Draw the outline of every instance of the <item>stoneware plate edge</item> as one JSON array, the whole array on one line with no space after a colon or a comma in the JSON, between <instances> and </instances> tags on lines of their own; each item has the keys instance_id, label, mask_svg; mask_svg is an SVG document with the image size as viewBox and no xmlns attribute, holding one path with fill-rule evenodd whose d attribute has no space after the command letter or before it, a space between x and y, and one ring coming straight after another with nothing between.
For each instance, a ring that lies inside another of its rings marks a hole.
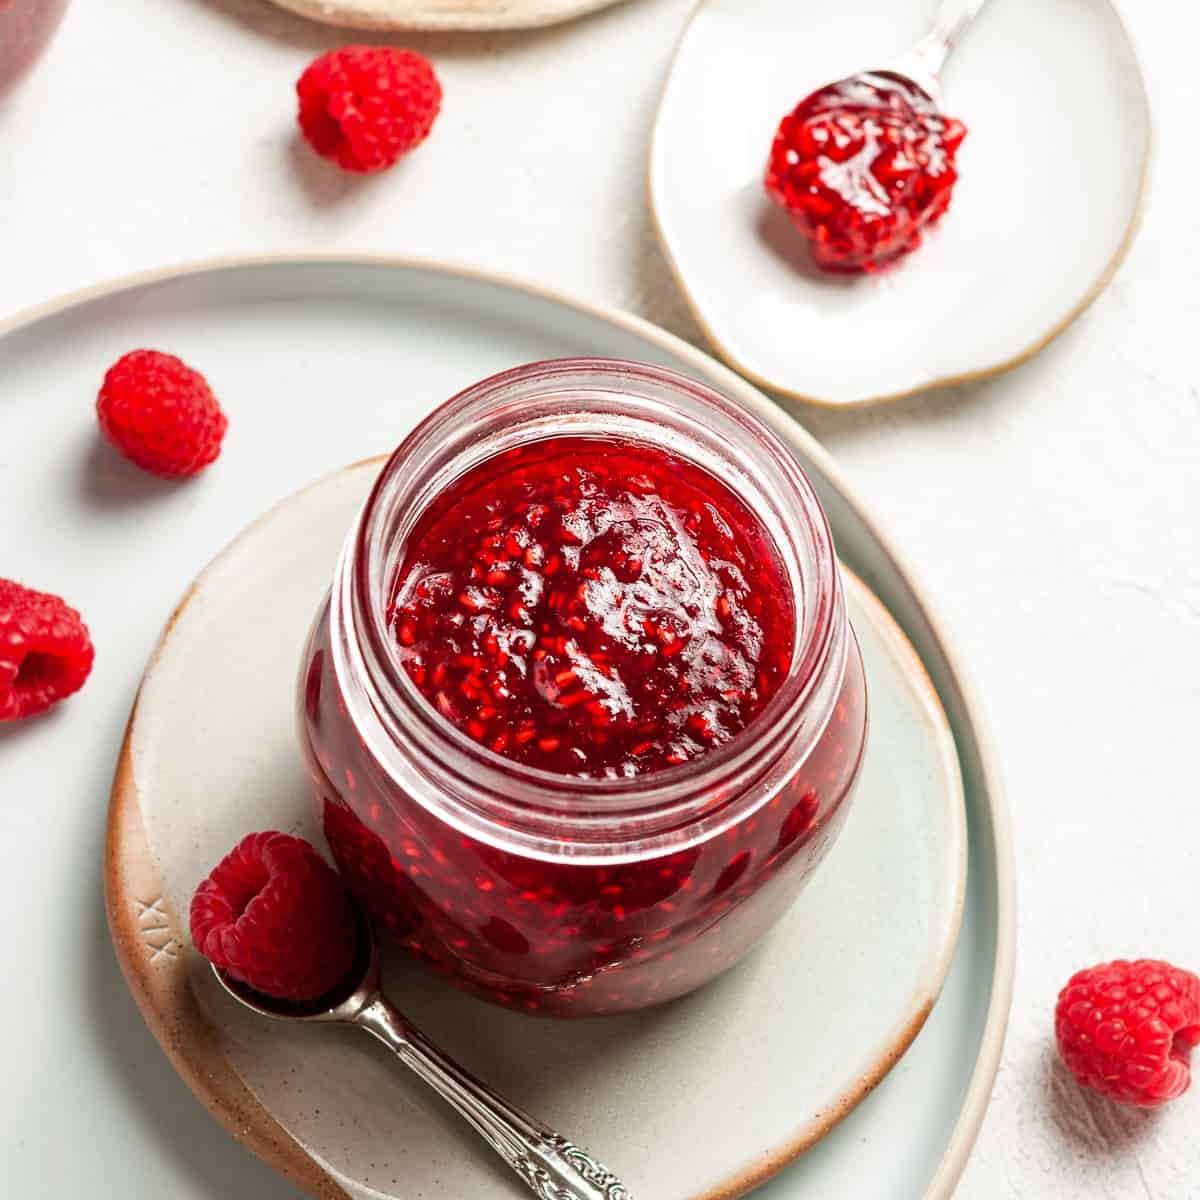
<instances>
[{"instance_id":1,"label":"stoneware plate edge","mask_svg":"<svg viewBox=\"0 0 1200 1200\"><path fill-rule=\"evenodd\" d=\"M272 0L278 7L323 24L366 31L455 32L534 29L567 22L614 5L625 0L516 0L504 3L468 3L446 8L419 0L404 0L394 3L394 12L383 11L379 3L362 3L357 0Z\"/></svg>"},{"instance_id":2,"label":"stoneware plate edge","mask_svg":"<svg viewBox=\"0 0 1200 1200\"><path fill-rule=\"evenodd\" d=\"M117 960L130 991L150 1031L191 1091L229 1134L317 1200L350 1200L346 1193L305 1152L244 1084L224 1055L216 1032L194 999L183 956L180 917L165 898L157 863L149 847L139 803L130 750L130 736L137 719L138 703L135 698L114 776L105 838L104 893L106 914ZM168 621L147 670L151 669L194 588L190 589Z\"/></svg>"},{"instance_id":3,"label":"stoneware plate edge","mask_svg":"<svg viewBox=\"0 0 1200 1200\"><path fill-rule=\"evenodd\" d=\"M1002 780L977 702L939 624L932 617L921 590L874 519L865 510L833 459L803 428L789 421L795 438L884 554L889 568L910 596L929 630L930 644L945 663L953 712L961 714L973 733L976 751L974 767L986 786L985 824L996 875L996 948L989 981L990 998L984 1028L959 1116L944 1149L940 1168L924 1200L946 1200L952 1193L978 1135L999 1065L1011 1005L1015 966L1016 911L1014 847ZM659 346L710 378L768 421L779 423L779 409L740 377L698 349L641 318L571 298L555 290L463 264L398 255L338 252L234 255L187 262L142 271L73 291L0 319L0 336L87 302L164 281L250 267L344 265L431 272L520 291L604 321ZM113 933L127 932L120 922Z\"/></svg>"}]
</instances>

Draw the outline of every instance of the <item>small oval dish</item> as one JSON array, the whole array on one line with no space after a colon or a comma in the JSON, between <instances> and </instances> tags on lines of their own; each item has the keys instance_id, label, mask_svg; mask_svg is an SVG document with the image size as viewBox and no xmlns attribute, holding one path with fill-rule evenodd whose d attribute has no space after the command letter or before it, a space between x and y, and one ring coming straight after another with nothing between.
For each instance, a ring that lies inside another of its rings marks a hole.
<instances>
[{"instance_id":1,"label":"small oval dish","mask_svg":"<svg viewBox=\"0 0 1200 1200\"><path fill-rule=\"evenodd\" d=\"M1121 261L1134 236L1148 169L1151 118L1140 68L1118 13L1109 1L993 0L955 50L944 75L947 110L970 130L958 156L960 175L949 212L917 251L875 275L831 275L813 266L807 244L765 194L762 175L778 120L811 90L874 63L887 64L915 42L933 17L933 0L847 0L835 5L809 0L702 0L683 36L659 109L648 168L651 204L664 249L691 308L717 351L744 375L787 397L830 406L867 404L996 373L1018 364L1049 343L1100 293Z\"/></svg>"}]
</instances>

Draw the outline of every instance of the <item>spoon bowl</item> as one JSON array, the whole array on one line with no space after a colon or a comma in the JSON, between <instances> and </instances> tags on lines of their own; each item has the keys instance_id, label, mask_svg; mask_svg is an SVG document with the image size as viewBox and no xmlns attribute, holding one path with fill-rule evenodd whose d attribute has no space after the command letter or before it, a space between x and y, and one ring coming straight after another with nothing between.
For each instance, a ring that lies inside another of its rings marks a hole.
<instances>
[{"instance_id":1,"label":"spoon bowl","mask_svg":"<svg viewBox=\"0 0 1200 1200\"><path fill-rule=\"evenodd\" d=\"M380 952L369 921L358 905L352 905L358 925L358 946L354 961L347 977L337 989L310 1002L289 1001L266 995L233 978L225 971L210 963L211 970L224 991L241 1005L259 1015L273 1020L316 1023L353 1023L368 1003L380 993L381 981Z\"/></svg>"},{"instance_id":2,"label":"spoon bowl","mask_svg":"<svg viewBox=\"0 0 1200 1200\"><path fill-rule=\"evenodd\" d=\"M771 199L785 211L807 242L815 265L829 272L874 272L909 254L923 244L925 232L947 212L957 179L956 153L967 131L962 123L945 114L938 73L957 38L987 0L943 0L931 29L912 51L886 68L849 75L809 93L781 119L772 142L764 182Z\"/></svg>"}]
</instances>

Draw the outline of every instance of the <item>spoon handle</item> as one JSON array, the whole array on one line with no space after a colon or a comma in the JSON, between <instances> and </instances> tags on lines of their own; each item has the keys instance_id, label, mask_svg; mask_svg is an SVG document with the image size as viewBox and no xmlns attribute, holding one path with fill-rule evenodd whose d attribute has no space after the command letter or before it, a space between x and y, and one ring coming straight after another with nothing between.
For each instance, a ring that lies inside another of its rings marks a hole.
<instances>
[{"instance_id":1,"label":"spoon handle","mask_svg":"<svg viewBox=\"0 0 1200 1200\"><path fill-rule=\"evenodd\" d=\"M388 1047L456 1110L520 1177L539 1200L632 1200L628 1192L616 1177L583 1150L517 1108L451 1060L405 1018L379 992L356 1014L354 1021Z\"/></svg>"},{"instance_id":2,"label":"spoon handle","mask_svg":"<svg viewBox=\"0 0 1200 1200\"><path fill-rule=\"evenodd\" d=\"M928 32L922 40L917 51L926 61L930 69L936 74L965 31L989 0L942 0Z\"/></svg>"}]
</instances>

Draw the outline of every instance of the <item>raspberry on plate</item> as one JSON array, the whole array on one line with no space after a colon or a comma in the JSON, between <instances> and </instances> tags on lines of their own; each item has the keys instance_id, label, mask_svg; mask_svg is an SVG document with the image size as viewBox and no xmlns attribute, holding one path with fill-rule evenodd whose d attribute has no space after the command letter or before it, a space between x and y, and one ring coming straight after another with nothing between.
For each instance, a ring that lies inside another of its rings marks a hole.
<instances>
[{"instance_id":1,"label":"raspberry on plate","mask_svg":"<svg viewBox=\"0 0 1200 1200\"><path fill-rule=\"evenodd\" d=\"M349 976L358 947L359 927L341 879L308 842L279 832L250 833L224 858L196 890L190 908L191 935L195 948L228 976L265 995L289 1001L312 1001L332 991Z\"/></svg>"},{"instance_id":2,"label":"raspberry on plate","mask_svg":"<svg viewBox=\"0 0 1200 1200\"><path fill-rule=\"evenodd\" d=\"M228 422L205 378L175 356L141 348L125 354L107 371L97 399L97 413L101 429L110 442L128 459L153 474L173 478L191 476L217 459Z\"/></svg>"},{"instance_id":3,"label":"raspberry on plate","mask_svg":"<svg viewBox=\"0 0 1200 1200\"><path fill-rule=\"evenodd\" d=\"M94 651L87 628L79 613L55 595L35 591L10 580L0 578L0 722L34 716L82 688L93 666Z\"/></svg>"},{"instance_id":4,"label":"raspberry on plate","mask_svg":"<svg viewBox=\"0 0 1200 1200\"><path fill-rule=\"evenodd\" d=\"M1200 977L1157 960L1117 961L1077 972L1060 992L1056 1010L1056 1031L1059 1051L1077 1081L1115 1100L1144 1107L1156 1107L1181 1095L1190 1085L1189 1051L1200 1042Z\"/></svg>"},{"instance_id":5,"label":"raspberry on plate","mask_svg":"<svg viewBox=\"0 0 1200 1200\"><path fill-rule=\"evenodd\" d=\"M442 90L431 63L420 53L401 48L352 45L320 55L304 70L296 85L299 102L298 125L316 152L350 171L369 174L392 166L401 156L418 146L428 135L441 106Z\"/></svg>"}]
</instances>

